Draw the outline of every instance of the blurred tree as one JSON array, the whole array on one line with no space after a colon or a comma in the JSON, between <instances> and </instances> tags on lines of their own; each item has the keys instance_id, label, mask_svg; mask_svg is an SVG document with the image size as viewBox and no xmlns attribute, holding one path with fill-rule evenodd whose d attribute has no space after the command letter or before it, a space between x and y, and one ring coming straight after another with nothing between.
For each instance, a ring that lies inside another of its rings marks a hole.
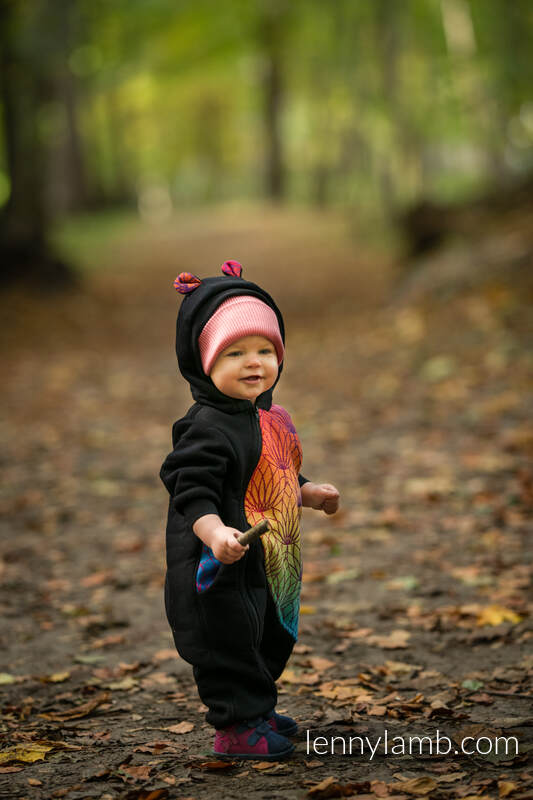
<instances>
[{"instance_id":1,"label":"blurred tree","mask_svg":"<svg viewBox=\"0 0 533 800\"><path fill-rule=\"evenodd\" d=\"M47 242L47 217L45 207L46 154L40 127L42 110L50 98L50 82L39 45L45 19L45 4L38 3L19 5L9 0L0 0L0 88L3 110L3 121L7 171L10 184L9 198L0 215L0 259L3 265L1 285L5 286L16 282L34 284L37 280L43 289L64 286L73 282L73 274L51 251Z\"/></svg>"},{"instance_id":2,"label":"blurred tree","mask_svg":"<svg viewBox=\"0 0 533 800\"><path fill-rule=\"evenodd\" d=\"M260 83L263 100L265 154L265 186L266 194L271 200L278 201L283 198L286 188L285 168L283 152L282 115L285 87L285 41L287 32L288 8L286 0L261 0L258 4L257 35L260 57Z\"/></svg>"}]
</instances>

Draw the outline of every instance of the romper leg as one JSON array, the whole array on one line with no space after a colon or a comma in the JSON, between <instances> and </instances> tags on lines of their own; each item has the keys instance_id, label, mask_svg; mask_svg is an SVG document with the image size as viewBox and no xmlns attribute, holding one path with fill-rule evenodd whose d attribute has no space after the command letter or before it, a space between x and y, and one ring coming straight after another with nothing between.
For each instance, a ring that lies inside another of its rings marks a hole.
<instances>
[{"instance_id":1,"label":"romper leg","mask_svg":"<svg viewBox=\"0 0 533 800\"><path fill-rule=\"evenodd\" d=\"M266 714L275 706L277 699L277 691L275 683L260 654L256 649L238 652L220 651L213 653L208 663L194 667L193 672L201 700L209 708L205 720L216 728L222 728L247 719L253 719Z\"/></svg>"},{"instance_id":2,"label":"romper leg","mask_svg":"<svg viewBox=\"0 0 533 800\"><path fill-rule=\"evenodd\" d=\"M285 628L280 623L273 600L269 591L267 589L267 602L263 634L260 646L260 652L274 680L278 679L283 671L294 647L295 641Z\"/></svg>"}]
</instances>

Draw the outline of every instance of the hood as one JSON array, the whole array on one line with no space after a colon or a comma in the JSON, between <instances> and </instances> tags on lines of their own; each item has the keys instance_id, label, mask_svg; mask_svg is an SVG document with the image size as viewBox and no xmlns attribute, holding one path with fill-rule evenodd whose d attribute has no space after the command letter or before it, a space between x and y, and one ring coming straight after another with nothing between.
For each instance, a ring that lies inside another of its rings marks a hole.
<instances>
[{"instance_id":1,"label":"hood","mask_svg":"<svg viewBox=\"0 0 533 800\"><path fill-rule=\"evenodd\" d=\"M252 295L270 306L276 314L283 343L285 343L284 325L282 315L271 296L259 286L240 277L225 275L218 277L212 277L200 280L194 290L184 296L178 313L176 335L176 351L180 373L189 383L194 400L200 404L212 406L228 413L235 413L250 409L251 400L230 398L219 391L210 378L203 372L198 344L198 338L207 321L219 305L230 297L238 295ZM256 406L267 410L271 407L273 390L279 379L283 366L283 361L279 366L278 375L274 386L257 397Z\"/></svg>"}]
</instances>

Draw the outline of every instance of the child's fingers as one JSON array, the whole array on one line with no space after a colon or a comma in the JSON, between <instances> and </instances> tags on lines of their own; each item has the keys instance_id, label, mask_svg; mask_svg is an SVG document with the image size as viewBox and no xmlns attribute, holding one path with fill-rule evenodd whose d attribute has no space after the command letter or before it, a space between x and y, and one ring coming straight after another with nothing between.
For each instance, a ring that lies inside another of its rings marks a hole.
<instances>
[{"instance_id":1,"label":"child's fingers","mask_svg":"<svg viewBox=\"0 0 533 800\"><path fill-rule=\"evenodd\" d=\"M233 536L234 538L230 539L228 543L232 551L241 555L249 549L249 545L242 546L238 541L238 537L242 534L238 531L234 531Z\"/></svg>"}]
</instances>

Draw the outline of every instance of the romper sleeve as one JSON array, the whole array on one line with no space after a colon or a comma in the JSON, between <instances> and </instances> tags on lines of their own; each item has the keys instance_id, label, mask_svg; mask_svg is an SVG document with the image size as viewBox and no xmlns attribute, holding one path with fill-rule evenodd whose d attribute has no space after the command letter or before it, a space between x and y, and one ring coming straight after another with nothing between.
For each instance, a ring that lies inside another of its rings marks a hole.
<instances>
[{"instance_id":1,"label":"romper sleeve","mask_svg":"<svg viewBox=\"0 0 533 800\"><path fill-rule=\"evenodd\" d=\"M225 435L215 428L192 424L179 438L173 450L166 458L160 470L160 477L171 497L177 510L183 513L188 524L192 526L197 519L207 514L220 514L224 481L230 463L234 456L233 448Z\"/></svg>"},{"instance_id":2,"label":"romper sleeve","mask_svg":"<svg viewBox=\"0 0 533 800\"><path fill-rule=\"evenodd\" d=\"M302 487L304 483L309 482L309 479L305 478L301 473L298 475L298 479L300 487L301 488Z\"/></svg>"}]
</instances>

